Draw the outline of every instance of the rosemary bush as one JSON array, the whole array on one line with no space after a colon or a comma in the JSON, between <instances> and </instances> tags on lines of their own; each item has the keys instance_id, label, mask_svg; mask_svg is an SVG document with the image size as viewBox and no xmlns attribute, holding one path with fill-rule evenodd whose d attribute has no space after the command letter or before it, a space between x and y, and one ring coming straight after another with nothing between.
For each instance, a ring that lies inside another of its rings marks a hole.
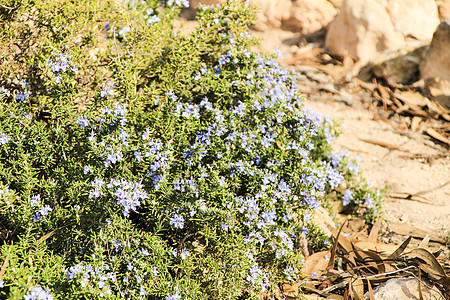
<instances>
[{"instance_id":1,"label":"rosemary bush","mask_svg":"<svg viewBox=\"0 0 450 300\"><path fill-rule=\"evenodd\" d=\"M376 217L380 207L381 196L366 186L348 183L358 170L345 155L331 153L330 143L339 130L336 124L304 109L294 75L280 67L273 56L264 57L249 49L255 42L246 30L252 24L253 11L240 1L228 1L220 7L200 7L198 15L199 26L190 35L182 35L175 25L180 8L188 4L186 0L152 1L83 1L8 0L0 7L0 18L4 26L0 31L0 231L1 247L0 296L18 299L230 299L257 298L260 291L271 291L276 284L301 280L302 254L298 247L302 239L307 239L318 249L328 247L329 242L311 221L312 212L333 197L342 198L348 209L365 209L369 221ZM339 186L350 187L343 196L335 190Z\"/></svg>"}]
</instances>

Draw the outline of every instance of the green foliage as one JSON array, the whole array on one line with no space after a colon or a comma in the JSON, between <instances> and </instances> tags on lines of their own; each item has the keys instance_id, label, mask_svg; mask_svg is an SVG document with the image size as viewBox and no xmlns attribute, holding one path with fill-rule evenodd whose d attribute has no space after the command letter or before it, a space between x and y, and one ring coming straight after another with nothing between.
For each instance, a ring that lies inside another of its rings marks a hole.
<instances>
[{"instance_id":1,"label":"green foliage","mask_svg":"<svg viewBox=\"0 0 450 300\"><path fill-rule=\"evenodd\" d=\"M253 13L242 1L228 1L220 7L202 7L199 11L199 27L190 35L182 35L174 24L181 8L169 0L165 6L158 1L133 1L124 4L119 1L12 1L2 2L0 17L5 26L0 32L0 45L4 45L0 60L0 204L1 259L4 263L0 273L0 296L13 298L72 299L137 299L238 299L244 296L257 299L259 291L270 290L275 284L302 279L300 241L308 238L317 250L327 247L327 239L308 217L336 188L357 173L356 166L341 154L331 154L330 143L339 130L336 124L305 110L293 75L278 66L274 57L263 57L249 50L254 41L246 30L253 21ZM362 199L368 194L373 196L374 205L366 208L368 218L373 219L381 201L368 187L356 185L353 199Z\"/></svg>"}]
</instances>

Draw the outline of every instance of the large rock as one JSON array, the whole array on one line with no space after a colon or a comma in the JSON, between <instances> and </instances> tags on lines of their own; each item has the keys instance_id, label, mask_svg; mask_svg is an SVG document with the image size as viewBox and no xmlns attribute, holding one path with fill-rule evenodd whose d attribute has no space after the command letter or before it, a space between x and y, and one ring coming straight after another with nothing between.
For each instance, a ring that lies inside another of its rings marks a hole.
<instances>
[{"instance_id":1,"label":"large rock","mask_svg":"<svg viewBox=\"0 0 450 300\"><path fill-rule=\"evenodd\" d=\"M381 284L373 291L375 300L390 300L394 299L399 300L404 300L419 299L419 280L415 278L394 278L387 281ZM424 300L439 299L445 299L436 287L430 287L422 282L420 287L422 294ZM364 296L364 300L369 300L370 298L367 292Z\"/></svg>"},{"instance_id":2,"label":"large rock","mask_svg":"<svg viewBox=\"0 0 450 300\"><path fill-rule=\"evenodd\" d=\"M427 51L423 60L420 69L422 78L439 77L445 80L450 80L450 22L443 21L439 26L433 36L433 38L428 50Z\"/></svg>"},{"instance_id":3,"label":"large rock","mask_svg":"<svg viewBox=\"0 0 450 300\"><path fill-rule=\"evenodd\" d=\"M450 107L450 39L450 21L443 21L438 27L435 33L434 33L432 41L428 49L420 66L421 77L427 82L431 82L431 86L434 88L436 99L442 104L447 107ZM443 91L440 95L436 90Z\"/></svg>"},{"instance_id":4,"label":"large rock","mask_svg":"<svg viewBox=\"0 0 450 300\"><path fill-rule=\"evenodd\" d=\"M328 50L333 54L344 56L348 55L364 64L377 58L382 53L387 50L400 48L406 42L401 34L395 31L394 26L388 13L383 5L376 1L356 0L345 0L336 18L330 23L326 37L325 45Z\"/></svg>"},{"instance_id":5,"label":"large rock","mask_svg":"<svg viewBox=\"0 0 450 300\"><path fill-rule=\"evenodd\" d=\"M414 38L420 40L430 40L439 22L439 17L437 3L433 0L375 0L371 1L359 0L345 0L337 17L330 25L326 39L326 47L334 54L343 56L348 55L360 60L362 64L373 61L383 52L387 50L396 50L403 46L406 38Z\"/></svg>"},{"instance_id":6,"label":"large rock","mask_svg":"<svg viewBox=\"0 0 450 300\"><path fill-rule=\"evenodd\" d=\"M279 0L275 1L271 0L251 0L250 3L253 7L258 7L259 9L256 15L256 24L254 27L255 30L264 31L270 29L276 28L280 28L283 22L284 21L289 19L291 15L292 1L290 0Z\"/></svg>"},{"instance_id":7,"label":"large rock","mask_svg":"<svg viewBox=\"0 0 450 300\"><path fill-rule=\"evenodd\" d=\"M325 0L297 0L292 3L292 6L289 18L283 22L283 26L288 27L289 29L297 31L303 34L310 34L320 30L328 25L333 20L337 13L335 7L329 2Z\"/></svg>"},{"instance_id":8,"label":"large rock","mask_svg":"<svg viewBox=\"0 0 450 300\"><path fill-rule=\"evenodd\" d=\"M328 2L330 2L334 7L339 9L342 5L344 0L328 0Z\"/></svg>"},{"instance_id":9,"label":"large rock","mask_svg":"<svg viewBox=\"0 0 450 300\"><path fill-rule=\"evenodd\" d=\"M395 30L405 36L411 36L419 40L431 40L433 34L440 22L438 11L438 7L435 0L387 0L385 7L393 22Z\"/></svg>"},{"instance_id":10,"label":"large rock","mask_svg":"<svg viewBox=\"0 0 450 300\"><path fill-rule=\"evenodd\" d=\"M446 21L444 20L450 21L450 0L440 0L442 1L437 1L439 16L441 21Z\"/></svg>"}]
</instances>

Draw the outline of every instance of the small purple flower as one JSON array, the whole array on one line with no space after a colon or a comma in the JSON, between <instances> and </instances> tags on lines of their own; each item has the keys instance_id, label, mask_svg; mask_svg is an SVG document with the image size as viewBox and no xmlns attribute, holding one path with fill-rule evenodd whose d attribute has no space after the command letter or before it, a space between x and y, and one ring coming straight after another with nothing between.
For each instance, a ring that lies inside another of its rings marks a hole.
<instances>
[{"instance_id":1,"label":"small purple flower","mask_svg":"<svg viewBox=\"0 0 450 300\"><path fill-rule=\"evenodd\" d=\"M349 189L347 189L344 196L342 197L343 201L343 205L346 206L350 203L353 198L353 192Z\"/></svg>"},{"instance_id":2,"label":"small purple flower","mask_svg":"<svg viewBox=\"0 0 450 300\"><path fill-rule=\"evenodd\" d=\"M87 165L83 167L83 171L84 175L86 175L91 171L91 167Z\"/></svg>"},{"instance_id":3,"label":"small purple flower","mask_svg":"<svg viewBox=\"0 0 450 300\"><path fill-rule=\"evenodd\" d=\"M181 252L180 255L183 260L187 258L190 254L188 250L184 248Z\"/></svg>"},{"instance_id":4,"label":"small purple flower","mask_svg":"<svg viewBox=\"0 0 450 300\"><path fill-rule=\"evenodd\" d=\"M22 92L21 92L16 96L16 100L18 101L22 101L23 102L26 98L28 95L28 93Z\"/></svg>"},{"instance_id":5,"label":"small purple flower","mask_svg":"<svg viewBox=\"0 0 450 300\"><path fill-rule=\"evenodd\" d=\"M42 217L40 213L38 212L33 216L32 220L35 221L42 220Z\"/></svg>"},{"instance_id":6,"label":"small purple flower","mask_svg":"<svg viewBox=\"0 0 450 300\"><path fill-rule=\"evenodd\" d=\"M369 207L369 209L374 207L375 203L374 205L373 199L372 199L370 194L367 194L365 201L364 200L365 206L366 204L368 209Z\"/></svg>"},{"instance_id":7,"label":"small purple flower","mask_svg":"<svg viewBox=\"0 0 450 300\"><path fill-rule=\"evenodd\" d=\"M302 229L302 237L305 238L306 238L307 235L309 230L307 230L309 229L303 226Z\"/></svg>"},{"instance_id":8,"label":"small purple flower","mask_svg":"<svg viewBox=\"0 0 450 300\"><path fill-rule=\"evenodd\" d=\"M149 25L160 22L161 20L159 16L155 15L154 15L147 20L147 25Z\"/></svg>"},{"instance_id":9,"label":"small purple flower","mask_svg":"<svg viewBox=\"0 0 450 300\"><path fill-rule=\"evenodd\" d=\"M38 287L31 287L24 296L24 300L53 300L54 298L50 292L48 292L40 286L36 286Z\"/></svg>"},{"instance_id":10,"label":"small purple flower","mask_svg":"<svg viewBox=\"0 0 450 300\"><path fill-rule=\"evenodd\" d=\"M105 84L105 83L102 84L103 90L101 92L100 97L104 98L104 97L108 98L111 94L112 97L114 95L114 91L112 89L113 83L109 81Z\"/></svg>"},{"instance_id":11,"label":"small purple flower","mask_svg":"<svg viewBox=\"0 0 450 300\"><path fill-rule=\"evenodd\" d=\"M177 292L172 295L170 293L166 295L165 300L178 300L182 299L181 296L182 295L177 294L180 292L176 291Z\"/></svg>"},{"instance_id":12,"label":"small purple flower","mask_svg":"<svg viewBox=\"0 0 450 300\"><path fill-rule=\"evenodd\" d=\"M48 214L48 213L52 211L52 208L48 205L44 205L46 206L42 206L40 210L40 213L44 216Z\"/></svg>"},{"instance_id":13,"label":"small purple flower","mask_svg":"<svg viewBox=\"0 0 450 300\"><path fill-rule=\"evenodd\" d=\"M168 0L167 5L170 6L175 6L173 5L179 6L183 5L186 8L190 7L189 6L189 0Z\"/></svg>"},{"instance_id":14,"label":"small purple flower","mask_svg":"<svg viewBox=\"0 0 450 300\"><path fill-rule=\"evenodd\" d=\"M30 201L31 208L32 207L33 207L39 204L40 200L40 196L39 194L34 196L33 196Z\"/></svg>"},{"instance_id":15,"label":"small purple flower","mask_svg":"<svg viewBox=\"0 0 450 300\"><path fill-rule=\"evenodd\" d=\"M10 91L8 89L4 88L4 87L3 85L0 89L1 93L2 91L8 98L10 95Z\"/></svg>"},{"instance_id":16,"label":"small purple flower","mask_svg":"<svg viewBox=\"0 0 450 300\"><path fill-rule=\"evenodd\" d=\"M223 187L225 184L225 177L223 176L222 175L219 179L219 186Z\"/></svg>"},{"instance_id":17,"label":"small purple flower","mask_svg":"<svg viewBox=\"0 0 450 300\"><path fill-rule=\"evenodd\" d=\"M227 231L228 231L229 227L229 224L227 223L222 223L220 227L221 227L222 230Z\"/></svg>"},{"instance_id":18,"label":"small purple flower","mask_svg":"<svg viewBox=\"0 0 450 300\"><path fill-rule=\"evenodd\" d=\"M175 214L170 220L169 224L172 226L174 226L176 228L183 229L184 225L184 220L183 216L179 215L180 214Z\"/></svg>"},{"instance_id":19,"label":"small purple flower","mask_svg":"<svg viewBox=\"0 0 450 300\"><path fill-rule=\"evenodd\" d=\"M83 129L89 125L89 123L88 119L84 116L79 116L76 123Z\"/></svg>"}]
</instances>

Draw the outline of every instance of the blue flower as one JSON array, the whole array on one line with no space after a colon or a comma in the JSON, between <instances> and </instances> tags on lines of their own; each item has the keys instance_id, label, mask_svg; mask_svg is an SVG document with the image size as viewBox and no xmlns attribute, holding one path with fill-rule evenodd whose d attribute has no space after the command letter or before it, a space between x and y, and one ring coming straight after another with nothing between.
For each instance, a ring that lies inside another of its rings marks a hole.
<instances>
[{"instance_id":1,"label":"blue flower","mask_svg":"<svg viewBox=\"0 0 450 300\"><path fill-rule=\"evenodd\" d=\"M83 129L89 125L89 123L88 119L84 116L79 116L76 123Z\"/></svg>"},{"instance_id":2,"label":"blue flower","mask_svg":"<svg viewBox=\"0 0 450 300\"><path fill-rule=\"evenodd\" d=\"M38 287L31 287L24 296L24 300L52 300L54 299L51 293L46 291L45 289L40 286L36 286Z\"/></svg>"},{"instance_id":3,"label":"blue flower","mask_svg":"<svg viewBox=\"0 0 450 300\"><path fill-rule=\"evenodd\" d=\"M184 225L184 220L183 216L182 216L178 214L174 214L172 218L171 218L169 223L170 225L175 227L176 228L183 229Z\"/></svg>"},{"instance_id":4,"label":"blue flower","mask_svg":"<svg viewBox=\"0 0 450 300\"><path fill-rule=\"evenodd\" d=\"M178 300L182 299L181 296L182 295L177 294L180 292L176 291L177 292L172 295L170 293L166 295L165 300Z\"/></svg>"},{"instance_id":5,"label":"blue flower","mask_svg":"<svg viewBox=\"0 0 450 300\"><path fill-rule=\"evenodd\" d=\"M8 89L4 88L4 87L3 85L0 89L1 93L2 91L8 98L10 95L10 91Z\"/></svg>"},{"instance_id":6,"label":"blue flower","mask_svg":"<svg viewBox=\"0 0 450 300\"><path fill-rule=\"evenodd\" d=\"M353 192L349 189L347 189L344 196L342 198L344 207L345 206L346 206L350 203L353 198Z\"/></svg>"},{"instance_id":7,"label":"blue flower","mask_svg":"<svg viewBox=\"0 0 450 300\"><path fill-rule=\"evenodd\" d=\"M189 6L189 0L168 0L167 5L170 6L175 6L173 5L179 6L183 5L186 8L190 7Z\"/></svg>"},{"instance_id":8,"label":"blue flower","mask_svg":"<svg viewBox=\"0 0 450 300\"><path fill-rule=\"evenodd\" d=\"M159 16L155 15L154 15L147 20L147 25L149 25L160 22L161 20Z\"/></svg>"},{"instance_id":9,"label":"blue flower","mask_svg":"<svg viewBox=\"0 0 450 300\"><path fill-rule=\"evenodd\" d=\"M284 273L286 276L287 280L292 281L295 279L292 277L294 270L292 267L288 266L284 269Z\"/></svg>"},{"instance_id":10,"label":"blue flower","mask_svg":"<svg viewBox=\"0 0 450 300\"><path fill-rule=\"evenodd\" d=\"M111 82L109 81L105 84L104 82L102 85L103 90L101 91L100 96L100 97L104 98L104 97L108 98L111 94L111 96L114 95L114 91L111 89L114 84Z\"/></svg>"},{"instance_id":11,"label":"blue flower","mask_svg":"<svg viewBox=\"0 0 450 300\"><path fill-rule=\"evenodd\" d=\"M34 196L33 196L30 201L31 208L32 207L33 207L39 204L40 200L40 196L39 194Z\"/></svg>"},{"instance_id":12,"label":"blue flower","mask_svg":"<svg viewBox=\"0 0 450 300\"><path fill-rule=\"evenodd\" d=\"M365 204L365 206L366 204L368 209L369 207L369 209L374 207L375 205L372 198L371 199L371 195L368 193L366 197L364 202Z\"/></svg>"},{"instance_id":13,"label":"blue flower","mask_svg":"<svg viewBox=\"0 0 450 300\"><path fill-rule=\"evenodd\" d=\"M183 260L187 258L190 254L188 250L184 248L181 252L180 255Z\"/></svg>"},{"instance_id":14,"label":"blue flower","mask_svg":"<svg viewBox=\"0 0 450 300\"><path fill-rule=\"evenodd\" d=\"M126 26L122 28L121 29L118 34L121 36L125 35L126 33L130 32L130 27L128 26Z\"/></svg>"}]
</instances>

